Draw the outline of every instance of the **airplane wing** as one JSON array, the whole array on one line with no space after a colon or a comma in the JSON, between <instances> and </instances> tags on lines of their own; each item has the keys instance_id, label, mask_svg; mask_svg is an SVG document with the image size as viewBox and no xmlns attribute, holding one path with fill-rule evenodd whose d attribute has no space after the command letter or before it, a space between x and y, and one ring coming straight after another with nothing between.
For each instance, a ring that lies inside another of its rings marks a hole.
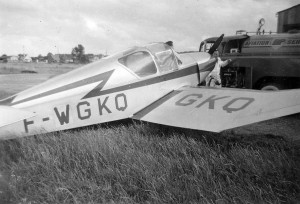
<instances>
[{"instance_id":1,"label":"airplane wing","mask_svg":"<svg viewBox=\"0 0 300 204\"><path fill-rule=\"evenodd\" d=\"M0 118L0 127L2 127L13 123L18 122L22 120L30 118L35 116L35 114L31 112L18 109L6 106L0 106L0 113L1 111Z\"/></svg>"},{"instance_id":2,"label":"airplane wing","mask_svg":"<svg viewBox=\"0 0 300 204\"><path fill-rule=\"evenodd\" d=\"M195 129L216 132L220 132L224 130L257 122L300 112L300 89L277 91L265 91L238 89L222 88L193 87L184 87L175 90L149 105L140 111L134 114L132 118L144 121L179 127Z\"/></svg>"}]
</instances>

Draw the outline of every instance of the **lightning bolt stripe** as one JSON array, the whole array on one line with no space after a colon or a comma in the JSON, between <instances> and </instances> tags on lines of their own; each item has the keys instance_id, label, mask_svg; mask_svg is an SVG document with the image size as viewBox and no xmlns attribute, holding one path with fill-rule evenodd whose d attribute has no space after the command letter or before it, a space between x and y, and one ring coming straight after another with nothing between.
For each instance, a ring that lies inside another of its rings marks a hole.
<instances>
[{"instance_id":1,"label":"lightning bolt stripe","mask_svg":"<svg viewBox=\"0 0 300 204\"><path fill-rule=\"evenodd\" d=\"M182 92L182 90L176 90L167 94L161 98L151 104L138 112L134 114L132 118L135 119L139 120L152 111L157 108L170 99Z\"/></svg>"},{"instance_id":2,"label":"lightning bolt stripe","mask_svg":"<svg viewBox=\"0 0 300 204\"><path fill-rule=\"evenodd\" d=\"M113 74L114 70L110 70L110 71L93 76L73 83L69 84L41 93L12 103L9 105L14 105L32 100L47 96L72 89L82 86L97 82L101 81L101 82L97 87L101 89L102 89L112 74ZM0 103L2 106L1 102Z\"/></svg>"},{"instance_id":3,"label":"lightning bolt stripe","mask_svg":"<svg viewBox=\"0 0 300 204\"><path fill-rule=\"evenodd\" d=\"M125 85L116 87L113 88L100 91L98 88L96 88L90 92L85 96L81 99L85 99L94 97L123 91L137 88L154 84L178 78L183 77L194 74L198 72L198 67L199 66L195 65L188 68L180 70L163 75L148 79Z\"/></svg>"},{"instance_id":4,"label":"lightning bolt stripe","mask_svg":"<svg viewBox=\"0 0 300 204\"><path fill-rule=\"evenodd\" d=\"M102 90L97 87L90 92L81 99L85 99L99 96L123 91L141 87L150 85L174 79L179 78L198 73L198 65L193 65L193 66L186 68L173 72L152 78L121 86L116 87L110 89ZM210 71L214 68L215 64L215 61L208 61L208 62L201 64L200 72Z\"/></svg>"},{"instance_id":5,"label":"lightning bolt stripe","mask_svg":"<svg viewBox=\"0 0 300 204\"><path fill-rule=\"evenodd\" d=\"M111 70L85 79L53 89L42 93L37 94L27 98L17 101L12 102L15 98L15 96L4 100L0 101L0 105L14 105L18 104L43 97L47 96L72 89L82 86L97 82L101 82L97 86L84 96L82 99L85 99L99 96L108 94L122 91L136 88L150 85L178 78L183 77L194 74L199 73L199 69L200 67L200 72L211 71L215 65L215 61L209 60L208 62L201 64L199 68L197 64L191 66L187 68L181 69L177 71L168 73L163 75L129 84L109 89L102 90L105 85L115 70Z\"/></svg>"}]
</instances>

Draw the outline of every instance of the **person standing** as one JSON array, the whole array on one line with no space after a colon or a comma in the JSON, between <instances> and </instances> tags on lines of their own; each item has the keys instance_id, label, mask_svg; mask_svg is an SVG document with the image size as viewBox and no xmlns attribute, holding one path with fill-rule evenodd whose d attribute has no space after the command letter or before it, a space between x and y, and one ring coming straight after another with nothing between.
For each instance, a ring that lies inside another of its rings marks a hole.
<instances>
[{"instance_id":1,"label":"person standing","mask_svg":"<svg viewBox=\"0 0 300 204\"><path fill-rule=\"evenodd\" d=\"M217 60L217 61L214 68L207 77L206 80L206 86L215 87L222 87L222 83L221 79L220 74L221 67L224 67L229 64L232 60L230 59L224 61L223 62L219 56L219 52L216 50L213 54L213 58L214 56Z\"/></svg>"}]
</instances>

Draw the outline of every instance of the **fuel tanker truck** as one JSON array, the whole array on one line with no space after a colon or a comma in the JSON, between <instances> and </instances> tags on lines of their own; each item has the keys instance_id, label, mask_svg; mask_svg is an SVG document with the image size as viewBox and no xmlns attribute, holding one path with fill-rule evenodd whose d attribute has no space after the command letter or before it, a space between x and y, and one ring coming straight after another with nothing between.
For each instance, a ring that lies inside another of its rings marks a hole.
<instances>
[{"instance_id":1,"label":"fuel tanker truck","mask_svg":"<svg viewBox=\"0 0 300 204\"><path fill-rule=\"evenodd\" d=\"M224 37L221 44L217 49L222 60L232 59L232 61L226 66L221 68L220 74L222 81L222 87L242 88L251 89L274 90L289 89L300 88L300 32L295 31L290 33L272 34L257 33L252 35L244 31L237 31L236 35ZM216 41L218 37L210 37L201 42L199 50L203 52L209 50L210 46Z\"/></svg>"}]
</instances>

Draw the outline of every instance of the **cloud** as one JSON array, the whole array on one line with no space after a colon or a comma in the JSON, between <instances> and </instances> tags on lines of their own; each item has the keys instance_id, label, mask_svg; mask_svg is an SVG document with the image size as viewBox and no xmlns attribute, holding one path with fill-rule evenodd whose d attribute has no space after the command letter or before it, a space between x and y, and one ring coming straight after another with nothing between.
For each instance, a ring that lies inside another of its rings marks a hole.
<instances>
[{"instance_id":1,"label":"cloud","mask_svg":"<svg viewBox=\"0 0 300 204\"><path fill-rule=\"evenodd\" d=\"M151 42L173 40L176 49L181 51L189 49L197 50L201 40L207 37L217 36L224 32L226 36L234 34L236 30L242 29L250 31L256 31L258 20L263 17L266 21L265 29L275 31L277 20L275 16L276 12L298 4L296 0L268 0L264 1L252 0L189 0L185 1L179 0L166 0L158 1L146 0L142 1L134 0L123 1L119 0L105 0L101 1L91 0L83 1L67 0L63 1L57 0L47 0L43 1L33 0L29 1L21 0L0 1L0 54L17 54L23 52L24 48L30 55L46 54L50 52L70 53L72 48L80 44L84 46L87 53L96 53L108 51L110 53L135 45Z\"/></svg>"}]
</instances>

